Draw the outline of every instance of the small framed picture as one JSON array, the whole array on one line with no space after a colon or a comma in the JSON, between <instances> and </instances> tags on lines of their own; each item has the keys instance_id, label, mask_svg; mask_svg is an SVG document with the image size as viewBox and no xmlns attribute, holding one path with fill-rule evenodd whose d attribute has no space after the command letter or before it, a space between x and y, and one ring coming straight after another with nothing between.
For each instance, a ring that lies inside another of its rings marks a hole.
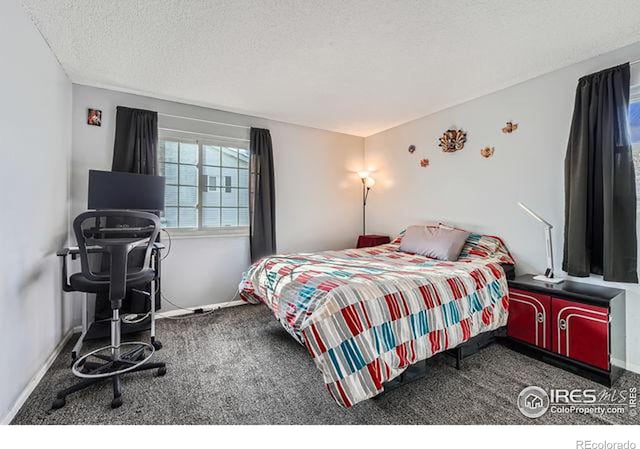
<instances>
[{"instance_id":1,"label":"small framed picture","mask_svg":"<svg viewBox=\"0 0 640 449\"><path fill-rule=\"evenodd\" d=\"M87 122L88 125L96 126L100 127L101 126L102 118L102 112L101 110L93 109L88 109Z\"/></svg>"}]
</instances>

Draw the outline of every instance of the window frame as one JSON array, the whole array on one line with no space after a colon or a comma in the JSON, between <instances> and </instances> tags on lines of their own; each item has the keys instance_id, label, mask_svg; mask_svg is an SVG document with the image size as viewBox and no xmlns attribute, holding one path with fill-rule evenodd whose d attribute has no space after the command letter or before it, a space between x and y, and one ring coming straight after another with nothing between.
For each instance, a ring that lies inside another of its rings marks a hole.
<instances>
[{"instance_id":1,"label":"window frame","mask_svg":"<svg viewBox=\"0 0 640 449\"><path fill-rule=\"evenodd\" d=\"M161 141L177 141L183 143L197 144L198 148L197 177L197 202L196 206L197 214L197 227L188 228L184 227L163 227L170 232L172 237L202 237L249 236L250 226L231 226L203 227L203 195L204 187L202 183L204 175L203 167L215 167L204 164L204 146L208 145L241 149L249 152L249 141L242 139L242 143L237 139L212 138L204 134L158 129L158 148ZM236 190L246 189L247 193L247 207L235 206L236 210L246 209L250 220L250 197L250 179L246 188L237 186ZM178 191L182 185L179 178L180 160L180 151L178 148L178 162L174 164L178 165ZM158 151L157 158L158 168L160 172L161 158L160 151ZM221 158L219 169L234 167L223 166ZM246 169L250 178L250 162ZM246 170L237 166L238 176L240 175L240 170ZM223 185L217 185L219 190L225 189ZM179 198L176 208L180 209ZM222 203L219 208L222 214Z\"/></svg>"}]
</instances>

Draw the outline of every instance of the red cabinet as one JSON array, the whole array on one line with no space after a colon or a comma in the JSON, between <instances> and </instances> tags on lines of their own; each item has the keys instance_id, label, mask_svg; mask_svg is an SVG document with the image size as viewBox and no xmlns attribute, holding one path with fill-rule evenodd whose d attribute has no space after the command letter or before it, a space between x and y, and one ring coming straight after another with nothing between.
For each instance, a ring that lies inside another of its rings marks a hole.
<instances>
[{"instance_id":1,"label":"red cabinet","mask_svg":"<svg viewBox=\"0 0 640 449\"><path fill-rule=\"evenodd\" d=\"M357 248L371 247L380 245L390 243L390 239L389 236L377 235L359 235L357 243Z\"/></svg>"},{"instance_id":2,"label":"red cabinet","mask_svg":"<svg viewBox=\"0 0 640 449\"><path fill-rule=\"evenodd\" d=\"M526 354L609 386L613 385L622 373L626 358L626 306L624 290L567 280L559 284L554 284L537 281L530 275L524 275L509 281L509 312L506 344L514 349Z\"/></svg>"},{"instance_id":3,"label":"red cabinet","mask_svg":"<svg viewBox=\"0 0 640 449\"><path fill-rule=\"evenodd\" d=\"M550 320L552 312L551 309L551 299L548 295L544 295L515 289L510 289L509 294L509 317L507 327L507 335L512 338L549 350L551 349L551 331Z\"/></svg>"},{"instance_id":4,"label":"red cabinet","mask_svg":"<svg viewBox=\"0 0 640 449\"><path fill-rule=\"evenodd\" d=\"M553 297L552 304L553 339L554 343L553 350L559 354L581 362L607 370L609 369L609 318L608 309Z\"/></svg>"}]
</instances>

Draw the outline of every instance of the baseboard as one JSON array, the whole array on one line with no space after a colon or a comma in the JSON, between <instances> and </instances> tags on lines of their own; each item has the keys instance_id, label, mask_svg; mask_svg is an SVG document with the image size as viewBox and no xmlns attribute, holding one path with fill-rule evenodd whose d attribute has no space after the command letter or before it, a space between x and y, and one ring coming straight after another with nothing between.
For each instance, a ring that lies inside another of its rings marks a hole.
<instances>
[{"instance_id":1,"label":"baseboard","mask_svg":"<svg viewBox=\"0 0 640 449\"><path fill-rule=\"evenodd\" d=\"M626 370L640 374L640 365L632 364L634 363L625 362L621 360L613 358L612 360L612 364L619 367L626 369Z\"/></svg>"},{"instance_id":2,"label":"baseboard","mask_svg":"<svg viewBox=\"0 0 640 449\"><path fill-rule=\"evenodd\" d=\"M247 303L241 300L237 300L235 301L231 301L220 303L209 304L205 305L201 305L179 309L176 309L164 312L159 312L156 314L156 318L159 319L176 316L189 315L193 314L193 311L197 309L203 309L206 311L216 310L225 308L234 307L247 304Z\"/></svg>"},{"instance_id":3,"label":"baseboard","mask_svg":"<svg viewBox=\"0 0 640 449\"><path fill-rule=\"evenodd\" d=\"M0 425L9 425L21 408L45 375L60 353L66 344L76 331L76 327L69 329L38 371L31 379L22 392L14 404L5 416L0 419Z\"/></svg>"}]
</instances>

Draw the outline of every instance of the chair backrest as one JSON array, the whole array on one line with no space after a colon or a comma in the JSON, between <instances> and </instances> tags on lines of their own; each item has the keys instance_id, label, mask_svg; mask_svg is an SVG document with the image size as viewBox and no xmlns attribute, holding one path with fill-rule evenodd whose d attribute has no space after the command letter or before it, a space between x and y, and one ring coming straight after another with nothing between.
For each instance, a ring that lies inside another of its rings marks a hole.
<instances>
[{"instance_id":1,"label":"chair backrest","mask_svg":"<svg viewBox=\"0 0 640 449\"><path fill-rule=\"evenodd\" d=\"M97 281L109 280L112 284L110 300L121 299L113 296L124 296L126 276L135 274L149 267L153 245L160 231L160 220L156 215L146 212L130 210L97 210L85 212L76 217L73 224L74 231L79 249L82 273L88 280ZM108 261L103 260L97 266L90 257L90 253L103 253Z\"/></svg>"}]
</instances>

